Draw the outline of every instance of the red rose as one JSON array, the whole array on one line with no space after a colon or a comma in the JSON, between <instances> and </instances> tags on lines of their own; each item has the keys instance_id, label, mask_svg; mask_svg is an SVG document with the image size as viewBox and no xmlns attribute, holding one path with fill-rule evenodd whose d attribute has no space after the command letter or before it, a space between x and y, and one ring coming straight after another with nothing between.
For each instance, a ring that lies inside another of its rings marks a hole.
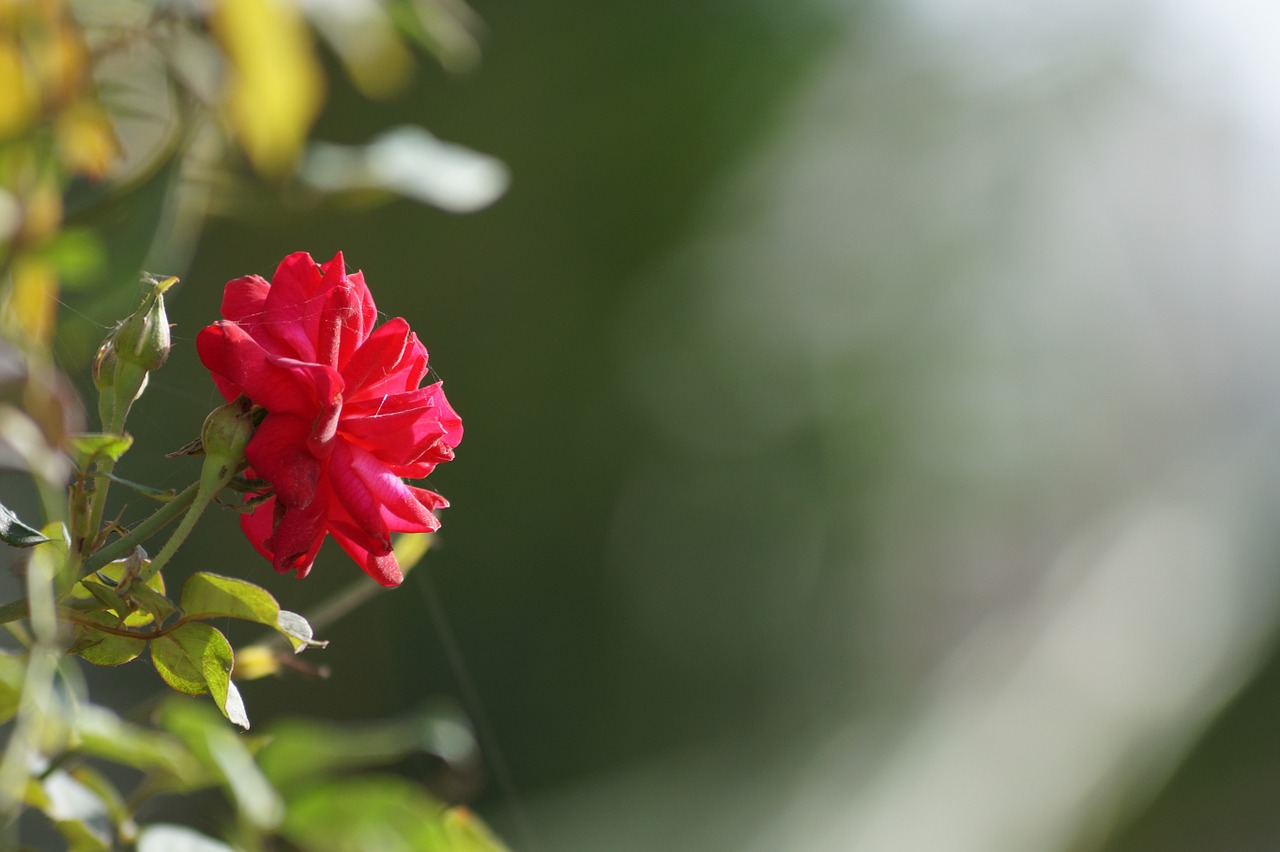
<instances>
[{"instance_id":1,"label":"red rose","mask_svg":"<svg viewBox=\"0 0 1280 852\"><path fill-rule=\"evenodd\" d=\"M419 388L427 370L427 352L403 319L397 317L375 328L376 308L360 271L347 276L341 252L321 267L305 252L295 253L282 260L270 284L256 274L226 283L220 320L202 330L196 339L199 356L228 402L241 394L268 411L245 451L251 474L270 483L274 496L242 518L242 527L251 543L280 571L306 576L327 533L379 583L394 587L404 579L391 549L391 532L431 532L440 526L431 511L449 505L441 496L403 481L427 476L439 462L449 461L462 436L462 423L445 398L440 382Z\"/></svg>"}]
</instances>

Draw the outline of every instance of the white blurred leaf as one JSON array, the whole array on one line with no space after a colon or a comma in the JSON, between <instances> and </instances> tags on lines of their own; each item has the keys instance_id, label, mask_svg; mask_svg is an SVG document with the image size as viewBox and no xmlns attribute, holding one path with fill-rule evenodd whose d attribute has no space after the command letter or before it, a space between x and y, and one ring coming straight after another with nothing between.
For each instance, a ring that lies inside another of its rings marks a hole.
<instances>
[{"instance_id":1,"label":"white blurred leaf","mask_svg":"<svg viewBox=\"0 0 1280 852\"><path fill-rule=\"evenodd\" d=\"M52 820L81 822L100 836L109 836L110 829L109 812L103 800L89 788L62 770L54 770L41 782L47 801L46 813Z\"/></svg>"},{"instance_id":2,"label":"white blurred leaf","mask_svg":"<svg viewBox=\"0 0 1280 852\"><path fill-rule=\"evenodd\" d=\"M380 135L364 147L314 143L303 166L302 178L315 188L328 192L368 189L382 189L456 213L474 212L492 204L504 193L509 183L509 171L500 160L458 145L441 141L425 130L414 126L402 126Z\"/></svg>"},{"instance_id":3,"label":"white blurred leaf","mask_svg":"<svg viewBox=\"0 0 1280 852\"><path fill-rule=\"evenodd\" d=\"M137 847L138 852L236 852L232 847L183 826L167 824L154 824L144 828L138 838Z\"/></svg>"}]
</instances>

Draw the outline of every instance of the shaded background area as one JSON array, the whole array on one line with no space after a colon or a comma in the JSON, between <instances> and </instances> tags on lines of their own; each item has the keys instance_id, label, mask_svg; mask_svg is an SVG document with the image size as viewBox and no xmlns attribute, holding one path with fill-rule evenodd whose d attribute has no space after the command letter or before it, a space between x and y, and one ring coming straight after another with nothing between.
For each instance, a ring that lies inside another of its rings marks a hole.
<instances>
[{"instance_id":1,"label":"shaded background area","mask_svg":"<svg viewBox=\"0 0 1280 852\"><path fill-rule=\"evenodd\" d=\"M329 631L328 681L292 677L244 686L256 720L303 710L345 720L391 716L439 699L467 705L465 681L474 681L491 770L476 807L519 849L667 849L1272 849L1280 840L1272 798L1280 752L1275 736L1277 399L1276 115L1262 94L1280 78L1264 59L1249 4L872 4L654 3L626 6L552 0L536 4L476 2L488 29L481 67L461 78L428 69L395 101L370 105L335 76L315 137L355 144L394 124L413 123L506 161L514 183L495 207L463 218L401 201L378 208L314 204L288 190L237 197L200 239L183 275L170 305L177 346L131 423L140 446L175 448L191 438L215 397L191 341L216 314L222 284L301 249L363 269L383 312L412 322L468 429L457 459L430 480L453 503L426 567L465 665L447 653L418 579L380 597ZM353 568L327 547L306 584L276 576L241 540L229 513L199 529L180 565L247 576L299 611L346 584ZM120 472L159 484L186 482L192 466L130 455ZM103 688L150 689L151 672L138 671Z\"/></svg>"}]
</instances>

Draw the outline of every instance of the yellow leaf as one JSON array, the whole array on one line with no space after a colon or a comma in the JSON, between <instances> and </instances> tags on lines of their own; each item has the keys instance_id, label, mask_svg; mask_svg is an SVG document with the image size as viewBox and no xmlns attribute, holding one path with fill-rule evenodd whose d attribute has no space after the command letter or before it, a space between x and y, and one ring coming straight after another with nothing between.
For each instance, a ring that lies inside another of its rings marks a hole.
<instances>
[{"instance_id":1,"label":"yellow leaf","mask_svg":"<svg viewBox=\"0 0 1280 852\"><path fill-rule=\"evenodd\" d=\"M22 256L14 265L12 290L10 296L9 312L14 319L23 338L34 343L47 344L51 341L56 315L58 286L56 279L44 261Z\"/></svg>"},{"instance_id":2,"label":"yellow leaf","mask_svg":"<svg viewBox=\"0 0 1280 852\"><path fill-rule=\"evenodd\" d=\"M308 28L296 9L284 0L220 0L211 22L235 72L225 99L232 128L253 165L264 174L282 174L294 165L323 100L323 78Z\"/></svg>"},{"instance_id":3,"label":"yellow leaf","mask_svg":"<svg viewBox=\"0 0 1280 852\"><path fill-rule=\"evenodd\" d=\"M22 238L29 244L40 243L56 234L61 225L63 216L63 206L60 186L52 176L46 175L27 194L23 202Z\"/></svg>"},{"instance_id":4,"label":"yellow leaf","mask_svg":"<svg viewBox=\"0 0 1280 852\"><path fill-rule=\"evenodd\" d=\"M12 138L25 130L35 118L39 108L38 93L34 91L34 82L26 70L17 46L11 40L0 41L0 91L5 93L0 99L0 139Z\"/></svg>"},{"instance_id":5,"label":"yellow leaf","mask_svg":"<svg viewBox=\"0 0 1280 852\"><path fill-rule=\"evenodd\" d=\"M36 71L46 109L60 109L72 100L88 81L88 54L80 31L59 3L47 3L42 6L42 13L49 19L33 29L40 33L29 43L28 52ZM50 30L44 31L46 25Z\"/></svg>"},{"instance_id":6,"label":"yellow leaf","mask_svg":"<svg viewBox=\"0 0 1280 852\"><path fill-rule=\"evenodd\" d=\"M106 112L98 104L82 99L58 117L56 128L57 138L63 164L71 171L95 179L104 177L108 166L118 153L118 145Z\"/></svg>"}]
</instances>

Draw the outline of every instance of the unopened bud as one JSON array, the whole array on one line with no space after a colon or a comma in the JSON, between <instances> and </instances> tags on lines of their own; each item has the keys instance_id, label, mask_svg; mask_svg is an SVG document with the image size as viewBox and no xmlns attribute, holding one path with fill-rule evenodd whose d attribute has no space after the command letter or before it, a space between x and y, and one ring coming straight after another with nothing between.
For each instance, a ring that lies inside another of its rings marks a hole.
<instances>
[{"instance_id":1,"label":"unopened bud","mask_svg":"<svg viewBox=\"0 0 1280 852\"><path fill-rule=\"evenodd\" d=\"M244 452L253 434L256 423L251 401L242 396L237 399L212 411L207 417L202 428L201 439L206 458L206 468L211 464L225 466L228 479L238 470L244 459Z\"/></svg>"},{"instance_id":2,"label":"unopened bud","mask_svg":"<svg viewBox=\"0 0 1280 852\"><path fill-rule=\"evenodd\" d=\"M162 294L176 282L177 278L169 278L154 284L137 310L119 325L100 346L93 366L93 380L99 392L99 408L104 430L115 433L122 432L125 420L132 404L145 389L150 371L158 369L167 359L171 344L168 320Z\"/></svg>"},{"instance_id":3,"label":"unopened bud","mask_svg":"<svg viewBox=\"0 0 1280 852\"><path fill-rule=\"evenodd\" d=\"M145 297L140 307L119 326L112 338L117 359L137 365L147 371L154 371L164 364L171 347L170 330L162 294L178 280L171 277L155 284Z\"/></svg>"}]
</instances>

